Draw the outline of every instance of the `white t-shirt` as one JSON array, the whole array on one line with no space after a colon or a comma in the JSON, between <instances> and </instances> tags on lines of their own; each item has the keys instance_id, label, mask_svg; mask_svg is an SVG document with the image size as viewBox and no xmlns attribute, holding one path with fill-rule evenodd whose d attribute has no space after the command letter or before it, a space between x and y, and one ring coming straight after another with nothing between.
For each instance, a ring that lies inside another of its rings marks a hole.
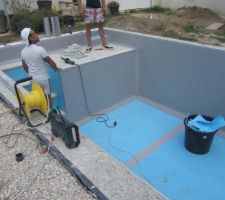
<instances>
[{"instance_id":1,"label":"white t-shirt","mask_svg":"<svg viewBox=\"0 0 225 200\"><path fill-rule=\"evenodd\" d=\"M32 80L45 80L49 79L48 71L47 69L47 65L43 59L47 57L48 55L45 49L35 44L31 44L23 49L21 52L21 57L25 62L28 66L28 70L29 76L30 76L34 79Z\"/></svg>"}]
</instances>

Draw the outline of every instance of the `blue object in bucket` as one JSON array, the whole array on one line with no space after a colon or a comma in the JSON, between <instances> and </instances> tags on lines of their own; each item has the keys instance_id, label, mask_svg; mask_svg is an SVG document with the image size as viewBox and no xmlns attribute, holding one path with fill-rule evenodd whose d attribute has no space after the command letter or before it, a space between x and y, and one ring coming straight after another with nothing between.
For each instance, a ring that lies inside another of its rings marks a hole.
<instances>
[{"instance_id":1,"label":"blue object in bucket","mask_svg":"<svg viewBox=\"0 0 225 200\"><path fill-rule=\"evenodd\" d=\"M219 129L224 127L225 125L225 121L222 115L220 115L215 118L211 121L209 121L205 119L200 115L198 115L193 119L188 121L188 126L193 127L194 127L197 131L205 133L209 133L217 131Z\"/></svg>"}]
</instances>

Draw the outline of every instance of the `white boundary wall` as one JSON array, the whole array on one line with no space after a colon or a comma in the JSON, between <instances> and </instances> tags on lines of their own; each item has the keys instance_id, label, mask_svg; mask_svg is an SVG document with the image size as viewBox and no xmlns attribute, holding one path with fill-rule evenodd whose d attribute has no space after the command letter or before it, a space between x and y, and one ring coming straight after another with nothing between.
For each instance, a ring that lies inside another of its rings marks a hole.
<instances>
[{"instance_id":1,"label":"white boundary wall","mask_svg":"<svg viewBox=\"0 0 225 200\"><path fill-rule=\"evenodd\" d=\"M197 6L210 9L217 13L225 15L225 0L115 0L120 3L120 11L128 9L143 8L150 7L151 3L153 5L159 5L164 7L168 7L172 9L181 8L179 7L188 6ZM113 0L111 0L106 0L106 2L109 2Z\"/></svg>"},{"instance_id":2,"label":"white boundary wall","mask_svg":"<svg viewBox=\"0 0 225 200\"><path fill-rule=\"evenodd\" d=\"M185 6L197 6L210 9L211 10L220 14L225 15L225 1L223 0L153 0L155 3L156 4L160 5L164 7L168 7L173 9Z\"/></svg>"},{"instance_id":3,"label":"white boundary wall","mask_svg":"<svg viewBox=\"0 0 225 200\"><path fill-rule=\"evenodd\" d=\"M115 0L115 1L119 2L120 6L120 11L130 9L143 8L150 7L151 0ZM112 0L106 0L106 4L111 1L114 1ZM155 0L152 0L153 1Z\"/></svg>"},{"instance_id":4,"label":"white boundary wall","mask_svg":"<svg viewBox=\"0 0 225 200\"><path fill-rule=\"evenodd\" d=\"M185 6L197 6L205 8L208 8L214 11L223 15L225 15L225 0L115 0L120 3L120 11L121 11L129 9L143 8L150 7L151 3L153 5L159 5L164 7L168 7L172 9L174 9ZM37 7L36 0L25 0L25 2L34 2L29 4L33 9L37 9ZM0 10L4 10L2 0L0 2ZM58 4L56 3L60 0L52 0L53 4ZM8 0L10 5L13 0L12 0ZM106 0L106 4L107 3L113 0ZM66 1L73 1L71 0L63 0Z\"/></svg>"}]
</instances>

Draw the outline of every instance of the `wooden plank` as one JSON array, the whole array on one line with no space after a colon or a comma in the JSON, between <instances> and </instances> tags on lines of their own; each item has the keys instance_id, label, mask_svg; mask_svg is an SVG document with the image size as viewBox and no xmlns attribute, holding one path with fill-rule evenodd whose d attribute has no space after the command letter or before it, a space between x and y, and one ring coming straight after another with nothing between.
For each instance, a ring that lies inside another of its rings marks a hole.
<instances>
[{"instance_id":1,"label":"wooden plank","mask_svg":"<svg viewBox=\"0 0 225 200\"><path fill-rule=\"evenodd\" d=\"M205 29L212 30L217 30L223 26L224 26L224 23L216 22L213 23Z\"/></svg>"}]
</instances>

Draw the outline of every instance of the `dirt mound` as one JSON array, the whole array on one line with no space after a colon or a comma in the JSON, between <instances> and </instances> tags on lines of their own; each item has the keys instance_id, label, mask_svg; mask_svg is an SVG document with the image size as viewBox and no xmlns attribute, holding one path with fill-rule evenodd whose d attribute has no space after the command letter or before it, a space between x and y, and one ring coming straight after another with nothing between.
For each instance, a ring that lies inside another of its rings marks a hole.
<instances>
[{"instance_id":1,"label":"dirt mound","mask_svg":"<svg viewBox=\"0 0 225 200\"><path fill-rule=\"evenodd\" d=\"M183 7L176 10L172 10L169 12L145 12L142 10L132 13L125 13L109 19L106 24L108 27L120 29L148 34L156 35L184 40L214 45L219 46L225 46L225 26L215 31L205 29L210 25L215 22L225 23L225 20L218 15L212 11L206 8L197 7L196 5L192 7Z\"/></svg>"},{"instance_id":2,"label":"dirt mound","mask_svg":"<svg viewBox=\"0 0 225 200\"><path fill-rule=\"evenodd\" d=\"M184 16L193 18L198 17L198 18L201 17L201 18L208 17L213 17L211 16L217 17L217 14L216 14L212 11L206 8L196 7L198 6L194 6L192 7L183 7L176 10L175 12L177 16Z\"/></svg>"}]
</instances>

